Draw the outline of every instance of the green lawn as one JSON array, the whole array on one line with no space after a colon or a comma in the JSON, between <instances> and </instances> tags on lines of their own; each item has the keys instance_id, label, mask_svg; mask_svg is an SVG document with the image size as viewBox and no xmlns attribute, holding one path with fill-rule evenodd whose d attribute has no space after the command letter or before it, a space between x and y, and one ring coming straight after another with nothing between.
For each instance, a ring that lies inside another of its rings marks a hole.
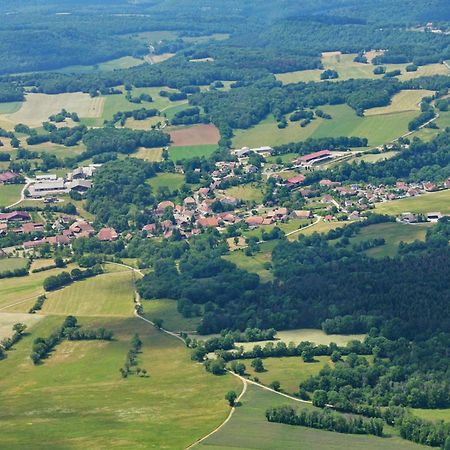
<instances>
[{"instance_id":1,"label":"green lawn","mask_svg":"<svg viewBox=\"0 0 450 450\"><path fill-rule=\"evenodd\" d=\"M255 386L250 385L242 400L241 406L237 408L231 420L219 431L200 444L196 448L208 450L272 450L277 449L294 450L405 450L424 449L428 447L418 445L395 436L383 438L372 436L350 435L312 429L304 427L272 423L266 421L265 412L268 408L285 405L289 405L299 408L313 408L301 403L290 400L274 393L269 392Z\"/></svg>"},{"instance_id":2,"label":"green lawn","mask_svg":"<svg viewBox=\"0 0 450 450\"><path fill-rule=\"evenodd\" d=\"M392 141L407 132L408 123L419 114L414 111L407 111L388 114L382 114L365 117L358 117L353 109L346 105L323 106L321 109L332 116L332 120L316 119L303 129L298 122L291 123L284 129L279 129L274 118L270 116L252 128L245 130L236 130L233 140L234 147L239 148L245 146L253 147L263 145L275 146L292 142L305 140L309 138L352 136L364 137L368 138L370 146L375 146Z\"/></svg>"},{"instance_id":3,"label":"green lawn","mask_svg":"<svg viewBox=\"0 0 450 450\"><path fill-rule=\"evenodd\" d=\"M182 174L174 173L162 173L154 177L149 180L149 183L156 193L157 188L163 186L167 187L172 191L178 189L184 184L185 180L184 176Z\"/></svg>"},{"instance_id":4,"label":"green lawn","mask_svg":"<svg viewBox=\"0 0 450 450\"><path fill-rule=\"evenodd\" d=\"M12 204L20 199L20 195L24 185L20 184L9 184L7 185L0 185L0 207L8 206Z\"/></svg>"},{"instance_id":5,"label":"green lawn","mask_svg":"<svg viewBox=\"0 0 450 450\"><path fill-rule=\"evenodd\" d=\"M410 243L416 240L425 240L425 236L430 224L422 224L412 225L397 223L382 223L365 227L354 237L350 239L351 244L356 243L377 238L384 238L386 242L385 245L367 250L366 255L374 257L394 257L397 253L400 242Z\"/></svg>"},{"instance_id":6,"label":"green lawn","mask_svg":"<svg viewBox=\"0 0 450 450\"><path fill-rule=\"evenodd\" d=\"M206 373L202 366L191 361L189 352L180 341L164 334L138 318L94 318L78 317L80 324L86 328L106 327L114 332L115 339L111 342L90 341L62 342L42 365L33 366L29 358L32 341L39 336L47 336L62 323L63 317L45 317L33 327L32 334L22 340L1 364L0 393L2 433L0 439L0 447L11 450L28 448L39 449L94 449L130 448L181 449L205 435L221 423L229 412L224 397L225 393L232 388L239 391L241 383L230 375L216 377ZM143 343L142 351L138 356L139 365L148 371L149 377L142 378L133 375L123 380L118 369L123 366L133 333L139 333Z\"/></svg>"},{"instance_id":7,"label":"green lawn","mask_svg":"<svg viewBox=\"0 0 450 450\"><path fill-rule=\"evenodd\" d=\"M211 144L213 145L204 145L184 146L170 147L169 152L169 156L172 161L176 161L184 159L189 159L197 157L208 157L218 148L217 145Z\"/></svg>"},{"instance_id":8,"label":"green lawn","mask_svg":"<svg viewBox=\"0 0 450 450\"><path fill-rule=\"evenodd\" d=\"M254 202L258 204L262 202L264 196L264 192L263 188L259 185L254 183L249 183L251 184L240 185L229 188L224 191L227 196L231 196L243 201Z\"/></svg>"},{"instance_id":9,"label":"green lawn","mask_svg":"<svg viewBox=\"0 0 450 450\"><path fill-rule=\"evenodd\" d=\"M159 319L163 319L163 327L171 331L195 331L201 320L201 317L184 318L177 310L177 301L170 299L159 299L155 300L143 300L142 305L144 309L144 316L151 320L158 318Z\"/></svg>"},{"instance_id":10,"label":"green lawn","mask_svg":"<svg viewBox=\"0 0 450 450\"><path fill-rule=\"evenodd\" d=\"M444 214L450 214L450 190L445 190L437 192L424 194L419 196L386 202L377 204L376 207L376 212L382 214L399 215L404 212L420 213L424 214L431 212L439 211Z\"/></svg>"},{"instance_id":11,"label":"green lawn","mask_svg":"<svg viewBox=\"0 0 450 450\"><path fill-rule=\"evenodd\" d=\"M47 299L42 309L42 314L62 315L103 316L131 316L133 313L134 305L133 282L131 269L125 271L108 273L84 280L75 282L69 286L51 293L47 294Z\"/></svg>"},{"instance_id":12,"label":"green lawn","mask_svg":"<svg viewBox=\"0 0 450 450\"><path fill-rule=\"evenodd\" d=\"M18 269L26 267L27 263L27 259L25 258L18 258L12 257L10 258L0 258L0 273L7 271L12 270Z\"/></svg>"}]
</instances>

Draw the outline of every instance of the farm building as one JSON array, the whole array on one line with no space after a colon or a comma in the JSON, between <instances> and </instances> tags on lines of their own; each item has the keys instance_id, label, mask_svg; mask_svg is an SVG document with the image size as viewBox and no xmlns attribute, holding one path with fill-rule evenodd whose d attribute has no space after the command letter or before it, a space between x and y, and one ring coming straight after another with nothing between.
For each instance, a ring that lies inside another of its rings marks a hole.
<instances>
[{"instance_id":1,"label":"farm building","mask_svg":"<svg viewBox=\"0 0 450 450\"><path fill-rule=\"evenodd\" d=\"M322 150L309 154L305 155L295 160L294 163L303 167L310 167L316 164L332 158L334 154L328 150Z\"/></svg>"},{"instance_id":2,"label":"farm building","mask_svg":"<svg viewBox=\"0 0 450 450\"><path fill-rule=\"evenodd\" d=\"M21 177L19 174L9 171L1 173L0 174L0 185L5 184L12 183L21 178Z\"/></svg>"},{"instance_id":3,"label":"farm building","mask_svg":"<svg viewBox=\"0 0 450 450\"><path fill-rule=\"evenodd\" d=\"M108 241L110 242L114 241L118 239L118 234L114 228L108 227L106 228L102 228L97 235L98 239L101 241Z\"/></svg>"},{"instance_id":4,"label":"farm building","mask_svg":"<svg viewBox=\"0 0 450 450\"><path fill-rule=\"evenodd\" d=\"M0 222L8 222L25 221L29 221L31 220L31 216L28 212L22 211L12 211L14 212L0 214Z\"/></svg>"}]
</instances>

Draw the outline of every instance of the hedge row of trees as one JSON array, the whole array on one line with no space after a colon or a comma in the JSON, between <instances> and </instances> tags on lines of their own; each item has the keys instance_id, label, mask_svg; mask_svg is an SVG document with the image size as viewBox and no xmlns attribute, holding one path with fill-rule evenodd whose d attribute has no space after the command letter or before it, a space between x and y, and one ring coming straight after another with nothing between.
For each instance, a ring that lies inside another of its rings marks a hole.
<instances>
[{"instance_id":1,"label":"hedge row of trees","mask_svg":"<svg viewBox=\"0 0 450 450\"><path fill-rule=\"evenodd\" d=\"M57 275L53 275L44 279L43 286L46 291L52 291L68 285L75 281L77 281L98 275L104 272L100 264L86 270L82 270L75 268L69 273L64 271Z\"/></svg>"},{"instance_id":2,"label":"hedge row of trees","mask_svg":"<svg viewBox=\"0 0 450 450\"><path fill-rule=\"evenodd\" d=\"M138 355L141 351L142 346L142 342L137 332L133 337L131 341L131 347L127 354L126 360L123 367L119 369L123 379L134 373L138 376L145 377L147 376L147 370L142 368L138 367Z\"/></svg>"}]
</instances>

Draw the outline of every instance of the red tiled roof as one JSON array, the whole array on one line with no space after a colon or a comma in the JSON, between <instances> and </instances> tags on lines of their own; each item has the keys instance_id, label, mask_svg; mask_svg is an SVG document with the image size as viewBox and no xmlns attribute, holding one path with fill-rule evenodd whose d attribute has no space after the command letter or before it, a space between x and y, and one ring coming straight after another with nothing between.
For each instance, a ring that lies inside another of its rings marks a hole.
<instances>
[{"instance_id":1,"label":"red tiled roof","mask_svg":"<svg viewBox=\"0 0 450 450\"><path fill-rule=\"evenodd\" d=\"M320 158L327 156L331 156L333 154L328 150L322 150L306 155L302 156L300 159L301 161L306 162L312 161L312 160Z\"/></svg>"}]
</instances>

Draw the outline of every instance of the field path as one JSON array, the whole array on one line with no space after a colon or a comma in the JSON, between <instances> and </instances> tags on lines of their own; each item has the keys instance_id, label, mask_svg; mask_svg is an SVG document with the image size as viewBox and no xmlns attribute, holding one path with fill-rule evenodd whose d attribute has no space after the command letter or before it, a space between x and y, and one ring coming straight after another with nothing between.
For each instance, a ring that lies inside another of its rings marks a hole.
<instances>
[{"instance_id":1,"label":"field path","mask_svg":"<svg viewBox=\"0 0 450 450\"><path fill-rule=\"evenodd\" d=\"M23 188L20 195L20 199L14 203L5 207L7 209L12 208L20 203L25 200L25 192L28 188L31 182L31 179L27 178L26 178L26 183Z\"/></svg>"}]
</instances>

